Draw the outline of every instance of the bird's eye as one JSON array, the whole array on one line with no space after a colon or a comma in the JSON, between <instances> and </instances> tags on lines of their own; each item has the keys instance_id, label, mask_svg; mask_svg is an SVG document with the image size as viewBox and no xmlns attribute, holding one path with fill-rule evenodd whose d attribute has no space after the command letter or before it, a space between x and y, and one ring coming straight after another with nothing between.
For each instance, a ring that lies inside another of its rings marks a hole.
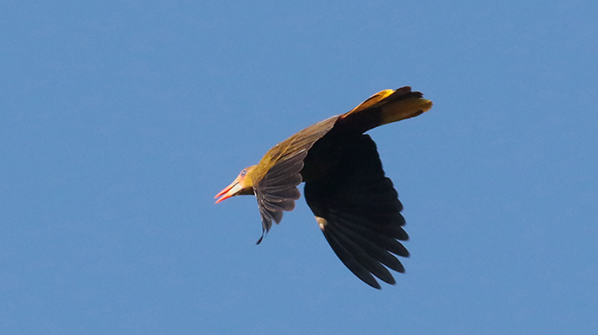
<instances>
[{"instance_id":1,"label":"bird's eye","mask_svg":"<svg viewBox=\"0 0 598 335\"><path fill-rule=\"evenodd\" d=\"M240 174L241 177L244 177L246 175L247 171L247 169L244 169Z\"/></svg>"}]
</instances>

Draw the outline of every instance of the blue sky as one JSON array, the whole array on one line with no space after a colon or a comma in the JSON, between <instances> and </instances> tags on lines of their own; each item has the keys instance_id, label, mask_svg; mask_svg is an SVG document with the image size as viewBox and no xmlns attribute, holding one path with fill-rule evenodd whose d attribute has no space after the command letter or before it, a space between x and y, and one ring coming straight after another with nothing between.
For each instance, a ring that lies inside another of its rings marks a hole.
<instances>
[{"instance_id":1,"label":"blue sky","mask_svg":"<svg viewBox=\"0 0 598 335\"><path fill-rule=\"evenodd\" d=\"M4 1L0 2L0 334L594 334L598 333L598 134L598 20L598 4L594 1L502 1L329 1L325 2L237 1ZM376 91L410 85L435 103L433 110L419 117L372 130L387 175L392 178L404 204L411 257L403 261L408 272L395 275L398 284L376 291L355 278L332 253L304 200L256 247L261 229L255 198L239 196L214 206L213 196L232 181L242 168L256 163L269 148L308 125L349 110Z\"/></svg>"}]
</instances>

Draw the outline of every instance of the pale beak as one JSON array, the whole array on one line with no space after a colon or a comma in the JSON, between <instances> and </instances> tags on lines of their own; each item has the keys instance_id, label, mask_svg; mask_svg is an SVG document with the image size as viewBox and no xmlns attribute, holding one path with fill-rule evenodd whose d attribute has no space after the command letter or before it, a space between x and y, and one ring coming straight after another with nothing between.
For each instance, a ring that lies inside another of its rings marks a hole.
<instances>
[{"instance_id":1,"label":"pale beak","mask_svg":"<svg viewBox=\"0 0 598 335\"><path fill-rule=\"evenodd\" d=\"M234 181L234 182L218 193L215 197L215 199L220 198L215 202L218 203L235 195L242 190L242 186L240 185L238 181Z\"/></svg>"}]
</instances>

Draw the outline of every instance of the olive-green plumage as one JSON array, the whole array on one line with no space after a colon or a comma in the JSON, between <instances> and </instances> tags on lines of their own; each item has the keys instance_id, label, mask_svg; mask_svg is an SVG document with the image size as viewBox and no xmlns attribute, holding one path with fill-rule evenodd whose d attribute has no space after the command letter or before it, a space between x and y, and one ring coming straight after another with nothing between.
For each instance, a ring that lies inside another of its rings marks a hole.
<instances>
[{"instance_id":1,"label":"olive-green plumage","mask_svg":"<svg viewBox=\"0 0 598 335\"><path fill-rule=\"evenodd\" d=\"M349 112L329 118L306 128L270 149L257 164L243 170L234 182L218 194L218 202L235 195L255 194L262 219L263 233L259 243L272 226L272 221L279 223L284 211L291 211L300 195L297 186L302 182L306 182L304 193L308 204L316 216L316 221L336 254L355 275L372 287L381 288L373 276L393 285L394 279L386 267L404 273L404 267L394 255L409 256L408 252L398 240L407 240L408 236L402 227L406 222L400 213L403 207L390 179L386 178L374 143L369 136L362 133L379 126L419 115L432 108L432 102L422 98L421 92L412 92L409 86L394 90L384 90L374 95Z\"/></svg>"}]
</instances>

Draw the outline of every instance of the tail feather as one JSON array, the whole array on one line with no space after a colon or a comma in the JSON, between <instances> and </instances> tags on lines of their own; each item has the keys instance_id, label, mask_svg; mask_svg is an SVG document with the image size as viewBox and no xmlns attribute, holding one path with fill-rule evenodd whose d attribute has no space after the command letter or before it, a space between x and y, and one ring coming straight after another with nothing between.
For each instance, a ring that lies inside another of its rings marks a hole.
<instances>
[{"instance_id":1,"label":"tail feather","mask_svg":"<svg viewBox=\"0 0 598 335\"><path fill-rule=\"evenodd\" d=\"M349 128L364 132L379 126L417 116L431 109L433 104L430 100L424 99L422 92L412 92L410 86L406 86L395 90L385 90L378 92L350 111L341 116L342 123Z\"/></svg>"}]
</instances>

